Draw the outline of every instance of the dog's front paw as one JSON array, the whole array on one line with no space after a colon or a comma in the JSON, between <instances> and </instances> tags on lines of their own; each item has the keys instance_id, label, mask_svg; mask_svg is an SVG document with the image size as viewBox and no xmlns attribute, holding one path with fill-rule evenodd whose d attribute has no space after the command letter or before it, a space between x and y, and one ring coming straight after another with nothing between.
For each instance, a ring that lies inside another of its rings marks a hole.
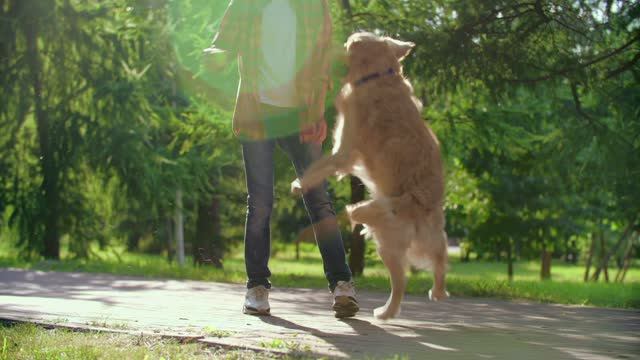
<instances>
[{"instance_id":1,"label":"dog's front paw","mask_svg":"<svg viewBox=\"0 0 640 360\"><path fill-rule=\"evenodd\" d=\"M302 194L302 188L301 184L300 179L295 179L291 184L291 193L295 195L298 195Z\"/></svg>"},{"instance_id":2,"label":"dog's front paw","mask_svg":"<svg viewBox=\"0 0 640 360\"><path fill-rule=\"evenodd\" d=\"M445 300L450 297L449 293L445 290L438 291L434 291L432 288L430 291L429 289L429 298L430 300L435 302Z\"/></svg>"},{"instance_id":3,"label":"dog's front paw","mask_svg":"<svg viewBox=\"0 0 640 360\"><path fill-rule=\"evenodd\" d=\"M373 314L376 319L381 320L387 320L393 318L398 315L400 311L399 310L394 313L395 312L391 311L385 304L385 306L379 307L375 309L374 310Z\"/></svg>"},{"instance_id":4,"label":"dog's front paw","mask_svg":"<svg viewBox=\"0 0 640 360\"><path fill-rule=\"evenodd\" d=\"M356 207L356 205L354 204L349 204L345 206L345 209L350 218L351 217L352 213Z\"/></svg>"}]
</instances>

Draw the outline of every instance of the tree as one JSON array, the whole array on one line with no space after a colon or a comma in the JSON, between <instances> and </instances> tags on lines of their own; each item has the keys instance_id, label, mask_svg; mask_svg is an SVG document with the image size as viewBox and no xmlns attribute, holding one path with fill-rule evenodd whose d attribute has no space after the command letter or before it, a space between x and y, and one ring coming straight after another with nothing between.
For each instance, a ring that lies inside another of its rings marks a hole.
<instances>
[{"instance_id":1,"label":"tree","mask_svg":"<svg viewBox=\"0 0 640 360\"><path fill-rule=\"evenodd\" d=\"M354 29L366 29L412 41L418 44L403 65L425 107L424 117L440 137L448 170L447 229L477 253L506 261L508 270L518 258L541 258L541 275L550 275L550 256L561 254L571 236L588 257L587 279L607 278L610 260L617 259L620 279L636 247L640 207L640 121L639 49L640 41L640 3L614 0L480 0L394 1L380 0L345 0L332 3L338 44ZM230 111L238 81L234 63L217 75L202 70L201 51L207 47L227 2L199 0L51 0L0 0L0 189L1 230L16 236L24 256L59 257L62 237L74 256L89 257L92 244L107 246L113 237L129 235L132 250L144 248L162 251L171 234L166 221L174 211L176 190L183 189L187 239L197 257L199 248L224 252L230 242L241 237L244 212L244 191L238 151L230 129ZM274 213L279 238L288 239L307 221L303 212L290 211L297 203L288 196ZM350 239L350 264L357 275L364 268L364 244L356 227ZM337 204L362 200L364 194L354 178L350 184L334 184ZM287 189L292 176L279 178L276 189ZM589 233L595 236L589 257ZM331 122L332 108L329 100L327 116ZM336 66L335 81L344 69Z\"/></svg>"},{"instance_id":2,"label":"tree","mask_svg":"<svg viewBox=\"0 0 640 360\"><path fill-rule=\"evenodd\" d=\"M73 190L80 178L81 164L86 160L81 153L91 145L84 142L95 125L107 120L90 111L92 103L117 99L125 103L136 100L125 96L127 91L135 88L137 79L127 66L132 48L121 42L112 34L100 33L101 28L92 27L91 23L100 23L118 28L119 24L112 12L125 12L124 8L110 9L95 2L75 7L69 0L45 2L29 1L5 1L1 2L4 54L2 58L3 87L2 124L17 134L34 126L37 143L27 145L34 151L32 159L36 158L38 163L14 164L25 169L13 174L14 187L11 193L12 214L11 223L20 225L22 243L27 245L27 254L36 249L44 258L59 258L60 234L87 226L87 219L98 220L87 216L87 206L83 195ZM19 141L9 141L4 149L5 154L21 150L16 147ZM37 184L20 181L27 174L36 174ZM142 106L138 114L146 110ZM14 154L14 159L21 155Z\"/></svg>"},{"instance_id":3,"label":"tree","mask_svg":"<svg viewBox=\"0 0 640 360\"><path fill-rule=\"evenodd\" d=\"M426 116L440 137L449 164L459 164L476 179L483 192L490 199L487 210L495 219L476 224L475 235L492 236L509 254L511 241L518 238L527 241L524 248L540 251L544 260L543 276L548 276L549 252L561 246L557 235L580 231L590 224L596 213L586 211L565 211L569 207L595 209L600 216L629 224L640 209L627 199L638 198L637 186L631 183L639 163L638 125L631 114L638 111L637 88L640 33L640 26L636 20L640 4L618 1L476 1L446 0L433 2L356 1L351 3L354 24L359 28L375 30L415 42L417 46L405 62L405 69L426 106ZM607 203L589 203L596 194L606 196ZM497 235L505 229L513 229L509 234ZM475 240L478 246L487 239ZM523 233L519 224L529 229Z\"/></svg>"},{"instance_id":4,"label":"tree","mask_svg":"<svg viewBox=\"0 0 640 360\"><path fill-rule=\"evenodd\" d=\"M2 35L0 42L3 54L0 63L2 77L0 123L7 132L0 137L3 163L1 185L3 189L2 210L10 213L9 226L19 228L20 243L27 257L35 253L54 260L60 256L60 236L70 234L69 250L77 256L86 257L94 240L104 247L111 237L103 215L98 213L94 201L111 196L121 212L110 217L129 222L141 234L155 230L173 210L176 188L187 188L186 202L213 193L211 177L223 162L217 163L228 153L221 144L228 144L231 136L219 136L214 123L204 121L204 116L222 117L222 112L195 103L179 90L179 67L169 29L167 0L158 0L73 2L69 0L46 1L9 1L0 2ZM98 191L87 186L109 186L114 193L95 195ZM208 147L193 148L193 142L215 139ZM195 137L181 133L198 129Z\"/></svg>"},{"instance_id":5,"label":"tree","mask_svg":"<svg viewBox=\"0 0 640 360\"><path fill-rule=\"evenodd\" d=\"M349 266L354 276L362 275L365 267L365 255L366 245L364 237L362 233L363 228L363 224L357 224L351 228L351 233L349 237ZM353 11L349 0L342 0L341 4L342 8L340 13L344 23L339 32L341 37L346 37L342 32L349 32L355 29L353 21ZM365 190L364 185L360 179L355 176L349 176L351 193L350 203L354 204L365 200Z\"/></svg>"}]
</instances>

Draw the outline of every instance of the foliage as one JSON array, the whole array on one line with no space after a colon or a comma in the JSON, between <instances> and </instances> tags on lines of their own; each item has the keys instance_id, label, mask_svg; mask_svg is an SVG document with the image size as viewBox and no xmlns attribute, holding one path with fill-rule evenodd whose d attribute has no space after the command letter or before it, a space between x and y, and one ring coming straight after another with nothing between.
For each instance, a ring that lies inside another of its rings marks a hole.
<instances>
[{"instance_id":1,"label":"foliage","mask_svg":"<svg viewBox=\"0 0 640 360\"><path fill-rule=\"evenodd\" d=\"M177 190L184 193L185 236L192 251L204 244L222 255L242 239L245 211L245 192L239 144L230 131L230 115L237 87L237 63L231 63L220 73L207 72L202 63L202 49L208 46L226 7L226 1L188 0L0 0L0 191L0 241L16 247L24 258L95 258L96 248L116 249L125 243L130 251L172 254ZM475 0L396 1L382 0L345 0L331 3L337 45L354 29L364 29L416 42L416 48L405 61L405 70L425 108L424 115L440 138L447 166L447 199L448 233L481 258L513 261L537 258L542 253L592 258L597 275L613 258L620 265L628 255L638 255L633 241L640 229L640 166L639 3L619 0ZM273 215L274 249L293 240L309 223L301 201L289 195L289 183L295 176L288 158L276 155L276 206ZM349 185L330 180L338 213L350 199ZM335 112L330 105L345 69L337 63L334 70L335 87L329 96L327 117L331 126ZM602 234L604 241L590 245L591 234Z\"/></svg>"},{"instance_id":2,"label":"foliage","mask_svg":"<svg viewBox=\"0 0 640 360\"><path fill-rule=\"evenodd\" d=\"M425 2L415 1L400 2L359 0L350 2L355 26L413 41L418 45L406 61L406 70L426 108L426 114L441 139L449 170L449 190L447 202L450 234L462 237L475 251L500 254L514 246L518 256L529 258L542 251L561 251L567 238L604 228L620 232L628 225L638 222L640 190L636 181L640 167L638 67L640 35L639 3L623 1L479 1L445 0ZM618 237L613 235L608 242L610 248Z\"/></svg>"},{"instance_id":3,"label":"foliage","mask_svg":"<svg viewBox=\"0 0 640 360\"><path fill-rule=\"evenodd\" d=\"M25 256L41 255L52 258L59 257L59 239L65 235L71 236L70 250L80 257L87 257L91 241L107 246L110 238L124 232L135 243L144 235L154 232L161 238L171 237L168 229L164 231L165 218L174 215L176 189L185 189L187 205L222 190L212 188L212 180L225 172L236 172L237 157L229 149L232 138L223 123L206 120L229 117L224 111L189 101L190 94L182 94L178 91L180 66L174 54L168 24L167 1L97 1L81 2L60 0L45 4L11 1L2 3L2 26L6 29L3 49L7 56L2 57L3 89L0 122L6 130L0 140L2 147L1 185L3 189L0 211L10 213L7 226L15 230ZM41 69L25 60L31 56L41 63Z\"/></svg>"},{"instance_id":4,"label":"foliage","mask_svg":"<svg viewBox=\"0 0 640 360\"><path fill-rule=\"evenodd\" d=\"M91 331L87 332L79 332L61 328L53 329L44 329L31 324L18 324L7 326L0 324L0 339L4 339L6 347L0 349L0 358L15 359L57 359L61 358L80 359L171 359L175 358L208 359L289 359L289 356L277 356L270 354L263 354L245 350L227 350L211 347L198 343L181 343L175 339L169 339L158 336L148 336Z\"/></svg>"}]
</instances>

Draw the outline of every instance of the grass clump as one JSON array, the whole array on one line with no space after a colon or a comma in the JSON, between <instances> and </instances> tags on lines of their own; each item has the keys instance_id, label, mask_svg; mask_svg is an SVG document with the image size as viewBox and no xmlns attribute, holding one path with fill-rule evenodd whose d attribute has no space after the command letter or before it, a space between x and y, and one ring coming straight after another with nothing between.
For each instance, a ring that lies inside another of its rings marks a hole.
<instances>
[{"instance_id":1,"label":"grass clump","mask_svg":"<svg viewBox=\"0 0 640 360\"><path fill-rule=\"evenodd\" d=\"M114 360L131 359L135 360L156 359L227 359L231 360L270 359L300 359L300 357L256 352L244 350L234 350L210 347L198 342L186 343L181 343L177 340L158 337L134 335L104 332L75 332L64 329L45 329L32 324L22 324L9 325L0 323L0 360L17 359L79 359L88 360L97 359Z\"/></svg>"}]
</instances>

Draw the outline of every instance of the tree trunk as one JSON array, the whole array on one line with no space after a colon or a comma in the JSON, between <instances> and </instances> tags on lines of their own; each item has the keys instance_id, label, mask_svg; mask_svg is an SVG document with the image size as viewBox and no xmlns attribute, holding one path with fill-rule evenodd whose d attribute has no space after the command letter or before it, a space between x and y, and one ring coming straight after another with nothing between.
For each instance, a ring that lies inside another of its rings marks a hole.
<instances>
[{"instance_id":1,"label":"tree trunk","mask_svg":"<svg viewBox=\"0 0 640 360\"><path fill-rule=\"evenodd\" d=\"M196 234L194 239L193 250L194 264L205 265L213 265L218 268L222 268L222 264L221 259L222 255L221 246L219 243L220 235L220 200L216 197L207 201L200 201L198 205L198 215L196 225Z\"/></svg>"},{"instance_id":2,"label":"tree trunk","mask_svg":"<svg viewBox=\"0 0 640 360\"><path fill-rule=\"evenodd\" d=\"M184 227L184 222L182 194L182 190L178 189L176 192L176 199L175 204L176 208L175 221L176 252L178 264L182 268L184 265L185 260Z\"/></svg>"},{"instance_id":3,"label":"tree trunk","mask_svg":"<svg viewBox=\"0 0 640 360\"><path fill-rule=\"evenodd\" d=\"M547 280L551 279L551 266L552 254L545 248L542 253L541 277L541 280Z\"/></svg>"},{"instance_id":4,"label":"tree trunk","mask_svg":"<svg viewBox=\"0 0 640 360\"><path fill-rule=\"evenodd\" d=\"M513 281L514 274L513 267L512 245L512 244L510 240L509 240L507 244L507 253L508 273L508 277L509 281Z\"/></svg>"},{"instance_id":5,"label":"tree trunk","mask_svg":"<svg viewBox=\"0 0 640 360\"><path fill-rule=\"evenodd\" d=\"M349 265L353 276L358 276L363 274L365 264L364 263L365 245L364 236L360 234L364 227L360 224L357 224L351 228L349 259ZM354 204L363 201L365 197L365 190L364 185L359 178L350 175L351 197L351 203ZM347 19L352 26L353 16L351 5L349 0L342 0L341 5L346 14Z\"/></svg>"},{"instance_id":6,"label":"tree trunk","mask_svg":"<svg viewBox=\"0 0 640 360\"><path fill-rule=\"evenodd\" d=\"M363 274L365 264L364 260L365 248L365 242L364 237L361 233L363 226L360 223L352 228L352 233L350 238L350 242L349 265L352 272L353 276L358 276ZM352 176L350 177L351 187L351 203L354 204L363 201L365 197L365 189L364 185L359 178Z\"/></svg>"},{"instance_id":7,"label":"tree trunk","mask_svg":"<svg viewBox=\"0 0 640 360\"><path fill-rule=\"evenodd\" d=\"M571 263L575 265L578 261L579 255L576 249L576 242L575 237L574 239L570 241L571 251Z\"/></svg>"},{"instance_id":8,"label":"tree trunk","mask_svg":"<svg viewBox=\"0 0 640 360\"><path fill-rule=\"evenodd\" d=\"M462 263L466 263L470 261L470 256L471 252L470 249L463 247L461 247L461 261Z\"/></svg>"},{"instance_id":9,"label":"tree trunk","mask_svg":"<svg viewBox=\"0 0 640 360\"><path fill-rule=\"evenodd\" d=\"M635 242L639 239L640 233L636 231L632 237L626 253L624 262L623 267L618 273L616 277L616 281L623 282L629 267L631 263Z\"/></svg>"},{"instance_id":10,"label":"tree trunk","mask_svg":"<svg viewBox=\"0 0 640 360\"><path fill-rule=\"evenodd\" d=\"M352 13L352 9L349 0L342 0L342 5L343 9L347 12L347 15L350 20L352 20L353 15Z\"/></svg>"},{"instance_id":11,"label":"tree trunk","mask_svg":"<svg viewBox=\"0 0 640 360\"><path fill-rule=\"evenodd\" d=\"M591 232L591 244L589 250L588 258L587 259L585 272L584 277L584 282L587 282L589 279L589 274L591 265L595 250L595 246L596 238L595 232Z\"/></svg>"},{"instance_id":12,"label":"tree trunk","mask_svg":"<svg viewBox=\"0 0 640 360\"><path fill-rule=\"evenodd\" d=\"M608 283L609 279L608 272L608 264L610 257L616 253L622 244L626 240L629 235L632 228L636 221L631 221L625 229L623 233L618 240L614 246L607 252L605 248L604 237L603 231L601 233L601 237L600 241L601 247L601 257L600 262L593 276L596 281L598 280L600 272L604 270L605 279Z\"/></svg>"},{"instance_id":13,"label":"tree trunk","mask_svg":"<svg viewBox=\"0 0 640 360\"><path fill-rule=\"evenodd\" d=\"M59 259L60 244L59 239L59 213L58 209L59 199L59 193L58 182L59 172L54 155L53 147L50 140L51 126L48 112L45 108L42 91L44 86L41 55L38 45L38 19L30 16L23 22L26 41L30 76L34 99L34 109L39 143L40 163L43 178L41 186L44 203L44 213L39 216L44 216L44 248L42 254L46 259ZM25 9L24 14L35 13ZM32 5L23 5L27 9Z\"/></svg>"},{"instance_id":14,"label":"tree trunk","mask_svg":"<svg viewBox=\"0 0 640 360\"><path fill-rule=\"evenodd\" d=\"M601 262L597 269L596 268L596 273L597 273L603 270L605 278L606 283L607 282L609 281L607 267L608 260L608 256L606 250L606 246L604 238L604 232L601 232L600 245L601 243ZM597 276L596 279L597 281Z\"/></svg>"},{"instance_id":15,"label":"tree trunk","mask_svg":"<svg viewBox=\"0 0 640 360\"><path fill-rule=\"evenodd\" d=\"M134 252L139 250L139 243L144 233L139 229L143 228L143 225L133 222L129 222L132 226L128 228L127 247L127 252Z\"/></svg>"},{"instance_id":16,"label":"tree trunk","mask_svg":"<svg viewBox=\"0 0 640 360\"><path fill-rule=\"evenodd\" d=\"M599 248L600 256L600 261L596 267L596 269L593 274L591 278L592 281L596 281L596 283L599 279L600 272L601 270L600 265L604 258L605 254L604 232L604 231L601 230L599 236L600 250Z\"/></svg>"},{"instance_id":17,"label":"tree trunk","mask_svg":"<svg viewBox=\"0 0 640 360\"><path fill-rule=\"evenodd\" d=\"M174 255L173 241L174 241L173 237L174 231L173 224L173 220L169 215L166 219L167 230L167 252L168 262L170 263L173 261Z\"/></svg>"}]
</instances>

